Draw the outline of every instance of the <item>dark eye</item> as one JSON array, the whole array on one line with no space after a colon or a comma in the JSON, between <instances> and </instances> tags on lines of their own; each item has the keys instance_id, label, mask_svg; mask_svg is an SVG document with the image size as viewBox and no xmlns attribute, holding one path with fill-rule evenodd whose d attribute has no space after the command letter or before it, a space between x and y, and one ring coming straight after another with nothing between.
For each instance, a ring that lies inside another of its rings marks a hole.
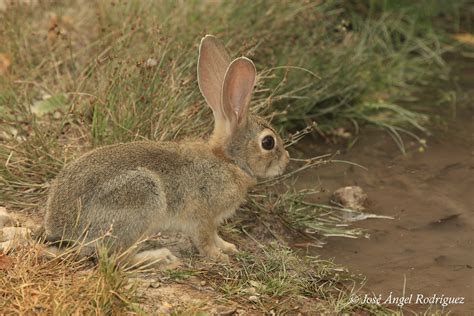
<instances>
[{"instance_id":1,"label":"dark eye","mask_svg":"<svg viewBox=\"0 0 474 316\"><path fill-rule=\"evenodd\" d=\"M266 150L271 150L273 149L275 145L275 141L273 137L269 135L266 135L262 140L262 148Z\"/></svg>"}]
</instances>

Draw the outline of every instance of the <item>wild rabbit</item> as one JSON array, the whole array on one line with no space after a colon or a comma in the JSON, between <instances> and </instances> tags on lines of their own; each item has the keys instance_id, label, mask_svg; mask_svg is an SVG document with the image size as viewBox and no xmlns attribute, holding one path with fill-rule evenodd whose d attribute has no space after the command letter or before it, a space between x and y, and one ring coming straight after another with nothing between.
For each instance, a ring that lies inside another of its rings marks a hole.
<instances>
[{"instance_id":1,"label":"wild rabbit","mask_svg":"<svg viewBox=\"0 0 474 316\"><path fill-rule=\"evenodd\" d=\"M106 146L89 152L67 166L57 177L51 186L46 207L45 226L46 239L50 241L67 240L84 240L88 242L81 251L82 255L94 255L96 240L105 241L112 251L127 249L142 239L162 231L179 231L189 236L200 253L220 261L228 261L228 254L237 253L236 246L221 239L217 233L218 225L231 216L245 199L248 189L257 183L257 178L267 178L282 174L290 158L282 140L273 128L262 118L249 113L249 105L256 78L256 70L251 60L241 57L232 61L222 45L214 36L208 35L201 40L197 71L200 90L214 115L214 129L209 139L191 142L162 142L144 141ZM131 261L143 260L149 262L171 254L160 249L141 252L138 248Z\"/></svg>"}]
</instances>

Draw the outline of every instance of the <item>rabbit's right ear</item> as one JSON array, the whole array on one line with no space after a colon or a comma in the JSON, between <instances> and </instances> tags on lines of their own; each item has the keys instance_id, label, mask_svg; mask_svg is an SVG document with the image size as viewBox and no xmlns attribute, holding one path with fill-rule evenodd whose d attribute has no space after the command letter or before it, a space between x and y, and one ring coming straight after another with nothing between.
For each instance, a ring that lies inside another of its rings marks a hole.
<instances>
[{"instance_id":1,"label":"rabbit's right ear","mask_svg":"<svg viewBox=\"0 0 474 316\"><path fill-rule=\"evenodd\" d=\"M197 75L198 75L198 83L200 90L206 101L213 111L216 126L226 123L226 116L221 105L221 97L223 84L227 69L231 62L230 57L226 51L224 46L212 35L206 35L201 41L199 52Z\"/></svg>"},{"instance_id":2,"label":"rabbit's right ear","mask_svg":"<svg viewBox=\"0 0 474 316\"><path fill-rule=\"evenodd\" d=\"M251 97L255 83L256 77L256 70L252 61L245 57L239 57L231 63L225 77L224 82L222 96L222 107L232 131L239 126L245 126Z\"/></svg>"}]
</instances>

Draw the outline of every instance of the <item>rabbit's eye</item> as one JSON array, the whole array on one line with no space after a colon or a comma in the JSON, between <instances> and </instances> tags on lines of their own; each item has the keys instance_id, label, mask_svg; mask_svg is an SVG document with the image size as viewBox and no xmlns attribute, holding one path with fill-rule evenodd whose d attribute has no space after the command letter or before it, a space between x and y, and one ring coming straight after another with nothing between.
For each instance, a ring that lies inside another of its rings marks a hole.
<instances>
[{"instance_id":1,"label":"rabbit's eye","mask_svg":"<svg viewBox=\"0 0 474 316\"><path fill-rule=\"evenodd\" d=\"M262 146L263 149L267 150L271 150L273 149L275 145L275 141L273 137L269 135L263 138L261 142Z\"/></svg>"}]
</instances>

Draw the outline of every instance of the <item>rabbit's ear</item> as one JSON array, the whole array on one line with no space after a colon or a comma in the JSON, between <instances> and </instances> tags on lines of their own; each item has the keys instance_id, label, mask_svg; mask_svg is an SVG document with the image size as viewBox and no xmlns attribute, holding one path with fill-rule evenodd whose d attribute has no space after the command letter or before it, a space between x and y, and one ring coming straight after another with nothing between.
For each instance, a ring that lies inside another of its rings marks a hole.
<instances>
[{"instance_id":1,"label":"rabbit's ear","mask_svg":"<svg viewBox=\"0 0 474 316\"><path fill-rule=\"evenodd\" d=\"M201 41L199 52L197 75L198 75L198 82L200 90L206 101L213 111L215 119L217 124L222 123L225 119L225 115L222 111L221 101L222 89L226 72L230 64L231 60L223 45L212 35L206 35Z\"/></svg>"},{"instance_id":2,"label":"rabbit's ear","mask_svg":"<svg viewBox=\"0 0 474 316\"><path fill-rule=\"evenodd\" d=\"M246 122L249 105L256 78L256 70L253 63L249 58L241 57L234 60L230 65L226 73L222 94L222 105L225 115L230 121L232 127L235 127Z\"/></svg>"}]
</instances>

